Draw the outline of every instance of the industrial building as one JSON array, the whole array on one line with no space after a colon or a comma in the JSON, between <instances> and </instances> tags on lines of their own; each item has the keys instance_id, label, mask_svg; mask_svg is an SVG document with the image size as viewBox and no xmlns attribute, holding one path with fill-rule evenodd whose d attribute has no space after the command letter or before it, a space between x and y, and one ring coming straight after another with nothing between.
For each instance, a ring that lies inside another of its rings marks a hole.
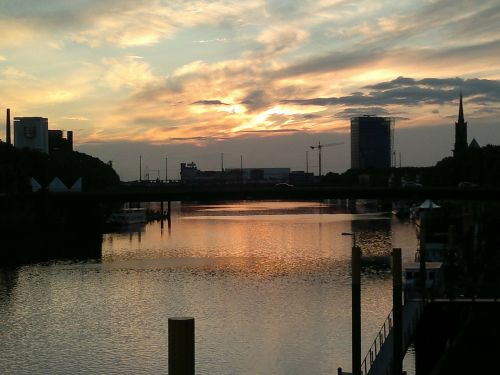
<instances>
[{"instance_id":1,"label":"industrial building","mask_svg":"<svg viewBox=\"0 0 500 375\"><path fill-rule=\"evenodd\" d=\"M64 130L48 130L49 152L58 151L73 151L73 131L66 131L66 139L64 136Z\"/></svg>"},{"instance_id":2,"label":"industrial building","mask_svg":"<svg viewBox=\"0 0 500 375\"><path fill-rule=\"evenodd\" d=\"M261 181L276 182L288 182L290 173L290 168L229 168L225 169L226 174L235 175L239 175L243 181L250 181L257 182Z\"/></svg>"},{"instance_id":3,"label":"industrial building","mask_svg":"<svg viewBox=\"0 0 500 375\"><path fill-rule=\"evenodd\" d=\"M394 123L393 119L386 117L379 117L366 115L359 117L355 117L351 119L351 169L382 168L390 168L391 164L393 129Z\"/></svg>"},{"instance_id":4,"label":"industrial building","mask_svg":"<svg viewBox=\"0 0 500 375\"><path fill-rule=\"evenodd\" d=\"M185 183L194 183L198 184L214 182L225 183L239 183L243 182L264 183L289 182L290 168L227 168L222 171L203 171L199 170L194 162L189 163L180 163L180 169L181 181Z\"/></svg>"},{"instance_id":5,"label":"industrial building","mask_svg":"<svg viewBox=\"0 0 500 375\"><path fill-rule=\"evenodd\" d=\"M48 132L48 119L41 117L14 117L14 146L17 148L26 148L40 151L45 153L49 152Z\"/></svg>"},{"instance_id":6,"label":"industrial building","mask_svg":"<svg viewBox=\"0 0 500 375\"><path fill-rule=\"evenodd\" d=\"M40 151L46 153L57 151L73 151L73 131L67 131L64 138L64 130L48 130L48 119L43 117L14 117L14 146L17 148L26 148ZM10 110L7 108L6 134L7 136L7 143L10 143Z\"/></svg>"}]
</instances>

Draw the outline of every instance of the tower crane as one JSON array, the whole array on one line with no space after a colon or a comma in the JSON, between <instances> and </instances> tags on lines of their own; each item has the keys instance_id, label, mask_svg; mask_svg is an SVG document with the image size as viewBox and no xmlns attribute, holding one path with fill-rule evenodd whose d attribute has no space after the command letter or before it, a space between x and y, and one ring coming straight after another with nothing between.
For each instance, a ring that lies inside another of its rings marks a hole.
<instances>
[{"instance_id":1,"label":"tower crane","mask_svg":"<svg viewBox=\"0 0 500 375\"><path fill-rule=\"evenodd\" d=\"M342 145L345 142L336 142L327 144L323 144L323 146L319 141L317 146L310 146L311 149L318 149L319 163L319 175L321 178L322 174L322 148L326 147Z\"/></svg>"}]
</instances>

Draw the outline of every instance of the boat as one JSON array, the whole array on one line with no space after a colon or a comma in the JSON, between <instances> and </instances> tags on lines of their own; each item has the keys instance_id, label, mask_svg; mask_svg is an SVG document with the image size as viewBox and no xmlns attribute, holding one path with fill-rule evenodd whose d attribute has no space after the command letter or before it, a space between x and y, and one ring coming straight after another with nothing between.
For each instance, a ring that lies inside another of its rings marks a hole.
<instances>
[{"instance_id":1,"label":"boat","mask_svg":"<svg viewBox=\"0 0 500 375\"><path fill-rule=\"evenodd\" d=\"M124 208L117 212L112 213L109 218L108 222L111 224L125 225L142 223L146 223L146 214L145 209L141 208Z\"/></svg>"},{"instance_id":2,"label":"boat","mask_svg":"<svg viewBox=\"0 0 500 375\"><path fill-rule=\"evenodd\" d=\"M443 281L444 283L443 275L442 262L425 262L425 273L426 271L425 284L426 292L436 295L443 293ZM419 288L420 288L419 280L420 276L420 264L415 262L408 264L404 267L404 277L405 281L404 283L405 297L410 298L418 296L420 292Z\"/></svg>"}]
</instances>

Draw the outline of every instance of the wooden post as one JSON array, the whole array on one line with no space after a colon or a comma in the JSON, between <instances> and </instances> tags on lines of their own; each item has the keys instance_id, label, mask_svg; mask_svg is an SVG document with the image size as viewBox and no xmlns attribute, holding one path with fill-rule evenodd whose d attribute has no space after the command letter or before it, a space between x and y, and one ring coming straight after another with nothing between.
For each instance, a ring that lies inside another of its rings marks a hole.
<instances>
[{"instance_id":1,"label":"wooden post","mask_svg":"<svg viewBox=\"0 0 500 375\"><path fill-rule=\"evenodd\" d=\"M170 222L171 214L171 201L169 200L167 204L167 218Z\"/></svg>"},{"instance_id":2,"label":"wooden post","mask_svg":"<svg viewBox=\"0 0 500 375\"><path fill-rule=\"evenodd\" d=\"M394 248L392 253L393 267L393 316L394 320L393 337L393 368L392 375L402 375L403 347L402 338L403 334L402 321L402 267L401 248Z\"/></svg>"},{"instance_id":3,"label":"wooden post","mask_svg":"<svg viewBox=\"0 0 500 375\"><path fill-rule=\"evenodd\" d=\"M420 222L420 257L419 261L420 265L419 276L419 286L421 294L422 302L424 304L426 293L426 245L427 229L428 231L427 224L428 226L427 213L422 211Z\"/></svg>"},{"instance_id":4,"label":"wooden post","mask_svg":"<svg viewBox=\"0 0 500 375\"><path fill-rule=\"evenodd\" d=\"M355 245L352 248L352 375L361 375L361 305L360 276L361 249Z\"/></svg>"},{"instance_id":5,"label":"wooden post","mask_svg":"<svg viewBox=\"0 0 500 375\"><path fill-rule=\"evenodd\" d=\"M160 202L160 217L161 229L163 229L164 225L164 203L162 199Z\"/></svg>"},{"instance_id":6,"label":"wooden post","mask_svg":"<svg viewBox=\"0 0 500 375\"><path fill-rule=\"evenodd\" d=\"M195 375L195 322L193 317L176 317L168 319L168 375Z\"/></svg>"}]
</instances>

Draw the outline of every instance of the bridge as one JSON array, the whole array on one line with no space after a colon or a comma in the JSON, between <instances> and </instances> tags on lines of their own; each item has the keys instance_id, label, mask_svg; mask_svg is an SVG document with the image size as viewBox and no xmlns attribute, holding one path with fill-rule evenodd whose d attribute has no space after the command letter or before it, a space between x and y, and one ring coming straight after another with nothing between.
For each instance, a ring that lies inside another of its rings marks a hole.
<instances>
[{"instance_id":1,"label":"bridge","mask_svg":"<svg viewBox=\"0 0 500 375\"><path fill-rule=\"evenodd\" d=\"M250 187L244 186L193 186L157 187L137 187L117 189L108 191L99 191L79 193L40 193L26 194L21 198L34 201L52 199L58 201L90 202L165 201L207 201L230 200L259 200L282 199L291 200L314 199L370 199L393 200L414 200L419 201L427 199L444 200L493 201L500 201L500 188L469 188L429 187L395 188L371 187L342 187L320 186L294 187L283 188L277 187ZM15 196L5 194L0 196L0 202L8 201Z\"/></svg>"}]
</instances>

